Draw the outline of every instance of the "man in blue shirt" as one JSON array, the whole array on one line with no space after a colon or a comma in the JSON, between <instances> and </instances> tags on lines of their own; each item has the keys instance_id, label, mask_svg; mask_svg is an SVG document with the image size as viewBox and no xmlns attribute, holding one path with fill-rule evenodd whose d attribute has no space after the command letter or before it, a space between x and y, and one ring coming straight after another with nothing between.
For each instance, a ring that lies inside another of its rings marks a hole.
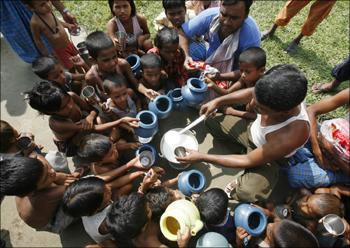
<instances>
[{"instance_id":1,"label":"man in blue shirt","mask_svg":"<svg viewBox=\"0 0 350 248\"><path fill-rule=\"evenodd\" d=\"M207 35L209 44L209 48L207 54L207 59L214 56L218 49L227 42L227 39L232 35L233 37L228 41L231 43L237 43L237 45L232 47L228 43L226 47L232 49L226 51L233 51L233 54L226 54L226 56L230 56L232 67L231 66L221 71L222 77L216 79L222 80L226 79L225 75L230 72L228 76L232 79L234 73L238 80L239 75L239 71L233 72L230 71L238 70L238 58L241 52L251 47L260 47L260 31L254 19L248 15L252 0L221 0L221 7L207 9L194 18L182 25L182 29L179 33L180 37L180 45L185 52L186 57L185 64L186 69L191 70L190 64L193 62L190 56L188 46L188 38L197 35Z\"/></svg>"}]
</instances>

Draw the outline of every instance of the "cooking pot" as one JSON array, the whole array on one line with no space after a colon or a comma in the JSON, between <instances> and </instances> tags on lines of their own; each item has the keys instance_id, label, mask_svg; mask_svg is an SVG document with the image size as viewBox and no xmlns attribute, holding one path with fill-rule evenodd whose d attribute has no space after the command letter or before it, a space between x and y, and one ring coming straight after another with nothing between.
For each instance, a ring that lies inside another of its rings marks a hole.
<instances>
[{"instance_id":1,"label":"cooking pot","mask_svg":"<svg viewBox=\"0 0 350 248\"><path fill-rule=\"evenodd\" d=\"M177 133L183 128L176 128L170 130L164 134L161 140L160 145L160 149L161 153L158 156L163 157L168 160L171 167L177 170L183 170L189 167L189 164L186 165L180 164L180 162L176 160L175 149L180 146L190 149L198 151L198 147L199 147L197 139L191 131L187 131L180 135Z\"/></svg>"}]
</instances>

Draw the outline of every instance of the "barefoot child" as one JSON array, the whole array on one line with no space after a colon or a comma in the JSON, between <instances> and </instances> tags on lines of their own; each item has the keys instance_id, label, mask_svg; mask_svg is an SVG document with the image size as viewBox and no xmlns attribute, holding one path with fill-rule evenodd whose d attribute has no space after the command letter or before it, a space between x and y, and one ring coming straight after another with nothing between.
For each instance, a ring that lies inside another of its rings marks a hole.
<instances>
[{"instance_id":1,"label":"barefoot child","mask_svg":"<svg viewBox=\"0 0 350 248\"><path fill-rule=\"evenodd\" d=\"M215 91L214 95L225 95L238 90L247 88L254 87L257 81L264 75L266 62L266 55L265 51L261 48L257 47L252 47L254 48L249 48L240 54L239 59L239 66L241 75L238 81L231 85L227 84L220 84L224 82L214 83L210 78L206 78L206 81L211 89ZM246 109L247 107L249 110L249 104L245 106L229 107L225 107L223 113L254 120L256 118L256 114ZM241 110L238 108L241 107Z\"/></svg>"},{"instance_id":2,"label":"barefoot child","mask_svg":"<svg viewBox=\"0 0 350 248\"><path fill-rule=\"evenodd\" d=\"M91 164L91 169L92 173L96 175L100 175L111 171L114 169L118 169L122 167L120 167L118 146L120 144L111 141L109 137L99 134L92 133L83 137L80 143L79 148L77 153L80 158L85 162ZM139 145L139 143L125 143L129 146L126 147L125 144L122 144L124 149L136 149Z\"/></svg>"},{"instance_id":3,"label":"barefoot child","mask_svg":"<svg viewBox=\"0 0 350 248\"><path fill-rule=\"evenodd\" d=\"M106 98L103 86L103 81L109 74L113 74L117 73L123 75L128 81L128 86L139 92L147 97L151 99L158 95L157 93L150 89L145 88L142 84L139 84L133 73L129 64L126 60L118 57L113 42L109 36L99 30L88 35L86 41L86 45L94 64L91 68L87 73L85 77L87 84L91 85L95 87L102 98Z\"/></svg>"},{"instance_id":4,"label":"barefoot child","mask_svg":"<svg viewBox=\"0 0 350 248\"><path fill-rule=\"evenodd\" d=\"M46 231L59 233L65 229L74 219L65 215L60 206L65 188L79 176L78 173L71 174L59 173L55 172L51 166L44 157L38 154L37 158L11 157L1 156L0 165L1 163L1 195L14 195L15 197L17 210L20 217L27 225L40 231Z\"/></svg>"},{"instance_id":5,"label":"barefoot child","mask_svg":"<svg viewBox=\"0 0 350 248\"><path fill-rule=\"evenodd\" d=\"M135 35L137 39L138 45L144 52L146 52L153 47L152 42L150 39L150 34L146 18L143 16L136 13L136 8L135 4L133 0L126 0L122 1L118 0L107 0L113 17L107 24L107 30L108 34L113 41L117 47L120 54L124 56L123 51L121 51L120 44L116 36L116 32L119 31L125 32L127 34Z\"/></svg>"},{"instance_id":6,"label":"barefoot child","mask_svg":"<svg viewBox=\"0 0 350 248\"><path fill-rule=\"evenodd\" d=\"M64 153L68 156L72 156L76 155L77 148L82 135L93 131L102 132L113 128L123 123L128 123L135 128L137 125L132 123L137 120L133 118L125 118L115 121L103 124L93 124L97 114L87 103L74 93L72 92L67 93L60 88L48 82L42 82L35 86L31 91L27 92L28 96L29 104L32 108L37 110L42 113L50 116L49 121L49 125L54 135L54 141L57 146L59 151ZM85 115L84 115L83 111L89 112Z\"/></svg>"},{"instance_id":7,"label":"barefoot child","mask_svg":"<svg viewBox=\"0 0 350 248\"><path fill-rule=\"evenodd\" d=\"M173 88L171 84L167 82L166 77L162 72L162 66L161 59L158 55L154 54L146 54L141 57L142 78L141 78L140 82L146 87L158 92L160 94L166 94L167 91Z\"/></svg>"},{"instance_id":8,"label":"barefoot child","mask_svg":"<svg viewBox=\"0 0 350 248\"><path fill-rule=\"evenodd\" d=\"M177 87L181 87L185 84L185 80L187 80L187 73L184 67L185 55L183 51L179 46L179 37L178 33L175 29L171 29L166 27L157 33L155 40L155 47L149 50L148 53L153 53L159 55L161 59L162 65L162 69L165 73L170 81Z\"/></svg>"},{"instance_id":9,"label":"barefoot child","mask_svg":"<svg viewBox=\"0 0 350 248\"><path fill-rule=\"evenodd\" d=\"M64 28L68 28L70 30L74 30L78 27L76 25L63 22L57 19L52 10L52 6L51 1L45 0L24 0L30 10L32 10L34 14L33 15L30 24L32 35L35 43L38 49L43 56L48 56L49 52L42 42L41 36L44 35L52 46L54 51L55 55L66 69L72 71L74 66L70 58L74 56L78 55L78 51L71 42L68 37Z\"/></svg>"},{"instance_id":10,"label":"barefoot child","mask_svg":"<svg viewBox=\"0 0 350 248\"><path fill-rule=\"evenodd\" d=\"M65 71L63 67L55 58L51 57L40 57L33 61L32 65L32 69L34 73L42 79L50 81L58 85L67 91L73 91L79 96L82 88L83 82L85 78L85 74L77 73L72 73Z\"/></svg>"}]
</instances>

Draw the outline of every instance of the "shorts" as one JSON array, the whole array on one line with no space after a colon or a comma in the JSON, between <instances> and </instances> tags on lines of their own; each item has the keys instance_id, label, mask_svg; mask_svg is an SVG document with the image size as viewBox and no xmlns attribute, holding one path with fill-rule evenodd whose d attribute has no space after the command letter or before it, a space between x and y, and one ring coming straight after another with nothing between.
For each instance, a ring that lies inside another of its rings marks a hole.
<instances>
[{"instance_id":1,"label":"shorts","mask_svg":"<svg viewBox=\"0 0 350 248\"><path fill-rule=\"evenodd\" d=\"M67 43L67 44L65 48L54 49L54 52L56 56L61 63L65 68L69 70L73 68L74 65L73 64L70 59L73 55L74 56L78 55L78 51L75 47L71 42Z\"/></svg>"}]
</instances>

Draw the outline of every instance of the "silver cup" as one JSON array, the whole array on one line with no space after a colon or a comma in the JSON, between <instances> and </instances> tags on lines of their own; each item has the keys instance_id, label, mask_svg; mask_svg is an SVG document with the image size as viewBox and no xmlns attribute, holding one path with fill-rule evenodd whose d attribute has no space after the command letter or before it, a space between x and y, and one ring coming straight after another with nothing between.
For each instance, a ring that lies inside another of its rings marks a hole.
<instances>
[{"instance_id":1,"label":"silver cup","mask_svg":"<svg viewBox=\"0 0 350 248\"><path fill-rule=\"evenodd\" d=\"M83 97L84 97L93 102L96 103L100 102L100 100L98 96L96 94L94 87L90 86L87 86L82 89L82 93Z\"/></svg>"},{"instance_id":2,"label":"silver cup","mask_svg":"<svg viewBox=\"0 0 350 248\"><path fill-rule=\"evenodd\" d=\"M123 31L117 31L116 34L116 36L121 47L121 52L124 52L126 47L127 37L127 33L126 33Z\"/></svg>"},{"instance_id":3,"label":"silver cup","mask_svg":"<svg viewBox=\"0 0 350 248\"><path fill-rule=\"evenodd\" d=\"M317 229L319 234L323 235L324 236L338 236L342 235L345 231L345 227L344 223L340 217L334 214L329 214L320 219L319 222L318 227Z\"/></svg>"}]
</instances>

